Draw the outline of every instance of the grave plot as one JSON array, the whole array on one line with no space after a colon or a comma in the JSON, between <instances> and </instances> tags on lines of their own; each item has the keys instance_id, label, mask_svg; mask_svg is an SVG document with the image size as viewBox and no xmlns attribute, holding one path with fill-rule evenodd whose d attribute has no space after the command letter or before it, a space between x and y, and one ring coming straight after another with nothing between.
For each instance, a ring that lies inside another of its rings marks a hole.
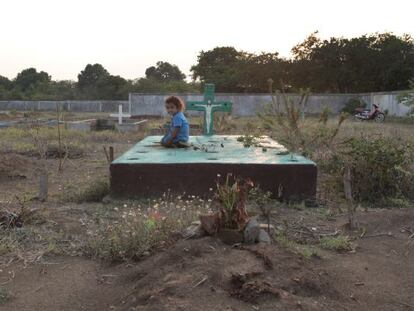
<instances>
[{"instance_id":1,"label":"grave plot","mask_svg":"<svg viewBox=\"0 0 414 311\"><path fill-rule=\"evenodd\" d=\"M317 168L315 163L299 155L293 155L287 152L286 148L268 137L261 137L254 146L246 146L239 140L237 135L213 135L213 112L218 111L231 111L231 102L214 102L214 86L206 85L204 102L190 102L186 109L204 110L205 116L204 130L205 136L190 136L192 147L184 149L175 149L165 148L160 145L161 136L148 136L110 164L110 184L112 193L116 195L138 196L159 195L169 191L194 195L208 196L210 189L214 188L218 177L230 174L242 178L249 178L263 190L272 192L273 196L285 199L310 199L314 198L316 191Z\"/></svg>"}]
</instances>

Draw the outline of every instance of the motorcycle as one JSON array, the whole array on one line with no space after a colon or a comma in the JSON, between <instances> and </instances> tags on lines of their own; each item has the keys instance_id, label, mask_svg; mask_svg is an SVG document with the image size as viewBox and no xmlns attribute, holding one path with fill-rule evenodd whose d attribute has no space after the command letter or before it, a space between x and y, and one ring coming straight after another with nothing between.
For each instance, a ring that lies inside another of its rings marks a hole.
<instances>
[{"instance_id":1,"label":"motorcycle","mask_svg":"<svg viewBox=\"0 0 414 311\"><path fill-rule=\"evenodd\" d=\"M374 105L374 111L372 112L363 108L357 108L356 111L357 112L354 116L357 121L367 121L372 120L376 122L380 123L384 122L385 118L385 114L380 110L378 106Z\"/></svg>"}]
</instances>

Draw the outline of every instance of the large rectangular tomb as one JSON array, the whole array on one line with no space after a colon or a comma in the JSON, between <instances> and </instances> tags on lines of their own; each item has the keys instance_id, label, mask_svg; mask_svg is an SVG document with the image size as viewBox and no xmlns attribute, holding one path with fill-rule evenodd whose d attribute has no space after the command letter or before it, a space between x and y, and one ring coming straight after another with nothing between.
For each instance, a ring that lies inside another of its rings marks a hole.
<instances>
[{"instance_id":1,"label":"large rectangular tomb","mask_svg":"<svg viewBox=\"0 0 414 311\"><path fill-rule=\"evenodd\" d=\"M225 176L230 173L237 177L250 179L264 191L271 191L275 197L281 196L285 199L311 199L315 197L316 190L317 170L316 164L303 156L289 154L284 147L268 137L262 137L256 146L245 147L243 142L238 141L238 136L212 135L214 136L193 136L189 138L194 147L186 148L166 148L159 145L162 136L149 136L139 142L121 156L113 161L110 166L110 185L112 194L127 196L157 196L169 191L181 194L208 196L215 187L218 176Z\"/></svg>"}]
</instances>

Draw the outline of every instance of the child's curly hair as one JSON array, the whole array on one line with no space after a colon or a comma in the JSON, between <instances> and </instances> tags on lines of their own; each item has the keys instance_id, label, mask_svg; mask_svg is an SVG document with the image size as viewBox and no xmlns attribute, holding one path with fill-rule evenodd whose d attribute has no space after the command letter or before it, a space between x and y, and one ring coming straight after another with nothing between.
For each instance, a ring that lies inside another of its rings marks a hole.
<instances>
[{"instance_id":1,"label":"child's curly hair","mask_svg":"<svg viewBox=\"0 0 414 311\"><path fill-rule=\"evenodd\" d=\"M183 111L185 110L185 106L184 101L180 98L176 96L170 96L165 99L165 104L172 104L176 106L178 110L182 112Z\"/></svg>"}]
</instances>

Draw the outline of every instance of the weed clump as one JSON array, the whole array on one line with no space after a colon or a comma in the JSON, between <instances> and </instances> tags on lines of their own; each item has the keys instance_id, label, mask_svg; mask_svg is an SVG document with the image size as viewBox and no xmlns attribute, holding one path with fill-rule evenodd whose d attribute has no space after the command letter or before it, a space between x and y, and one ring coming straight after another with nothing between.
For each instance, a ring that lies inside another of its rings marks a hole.
<instances>
[{"instance_id":1,"label":"weed clump","mask_svg":"<svg viewBox=\"0 0 414 311\"><path fill-rule=\"evenodd\" d=\"M351 244L348 237L346 236L338 235L340 236L332 237L325 237L321 238L320 243L320 244L323 249L332 250L339 252L342 252L349 251L353 248L351 248Z\"/></svg>"}]
</instances>

